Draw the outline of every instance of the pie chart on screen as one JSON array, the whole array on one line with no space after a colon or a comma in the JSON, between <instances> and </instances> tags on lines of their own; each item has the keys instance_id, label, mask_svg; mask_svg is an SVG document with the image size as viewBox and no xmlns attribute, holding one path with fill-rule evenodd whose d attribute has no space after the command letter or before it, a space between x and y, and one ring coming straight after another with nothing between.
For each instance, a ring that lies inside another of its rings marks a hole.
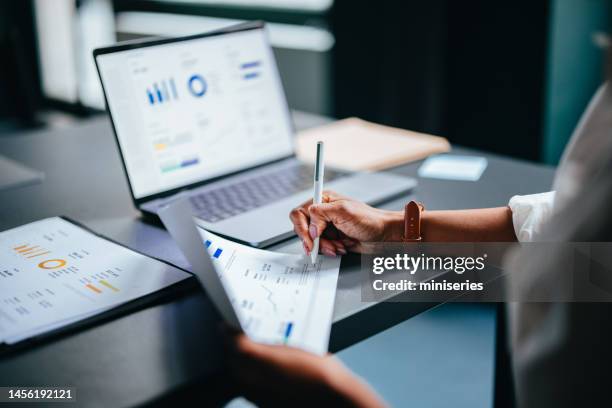
<instances>
[{"instance_id":1,"label":"pie chart on screen","mask_svg":"<svg viewBox=\"0 0 612 408\"><path fill-rule=\"evenodd\" d=\"M188 88L191 94L195 97L201 97L205 95L207 90L207 83L203 76L198 74L194 74L189 78L188 83Z\"/></svg>"}]
</instances>

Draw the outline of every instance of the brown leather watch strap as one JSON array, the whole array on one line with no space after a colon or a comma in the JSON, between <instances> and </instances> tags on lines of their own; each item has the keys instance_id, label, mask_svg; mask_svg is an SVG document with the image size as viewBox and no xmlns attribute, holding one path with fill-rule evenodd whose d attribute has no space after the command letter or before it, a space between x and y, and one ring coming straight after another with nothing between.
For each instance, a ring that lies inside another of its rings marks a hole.
<instances>
[{"instance_id":1,"label":"brown leather watch strap","mask_svg":"<svg viewBox=\"0 0 612 408\"><path fill-rule=\"evenodd\" d=\"M421 230L421 214L424 210L424 206L420 203L415 201L411 201L405 206L404 213L404 235L403 240L407 242L422 241Z\"/></svg>"}]
</instances>

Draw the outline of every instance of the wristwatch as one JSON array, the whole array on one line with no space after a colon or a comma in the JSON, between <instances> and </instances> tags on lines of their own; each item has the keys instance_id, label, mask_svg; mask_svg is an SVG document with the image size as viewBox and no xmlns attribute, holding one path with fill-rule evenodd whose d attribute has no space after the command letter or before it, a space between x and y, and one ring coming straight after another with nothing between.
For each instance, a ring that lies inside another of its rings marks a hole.
<instances>
[{"instance_id":1,"label":"wristwatch","mask_svg":"<svg viewBox=\"0 0 612 408\"><path fill-rule=\"evenodd\" d=\"M413 200L406 204L404 211L404 231L403 242L417 242L422 240L421 231L421 217L422 213L425 209L422 203Z\"/></svg>"}]
</instances>

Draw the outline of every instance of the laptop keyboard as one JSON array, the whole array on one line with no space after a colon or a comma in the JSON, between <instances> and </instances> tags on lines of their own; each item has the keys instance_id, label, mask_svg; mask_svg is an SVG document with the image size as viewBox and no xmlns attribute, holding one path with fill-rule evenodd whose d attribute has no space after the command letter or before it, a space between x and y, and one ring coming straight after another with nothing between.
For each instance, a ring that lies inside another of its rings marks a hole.
<instances>
[{"instance_id":1,"label":"laptop keyboard","mask_svg":"<svg viewBox=\"0 0 612 408\"><path fill-rule=\"evenodd\" d=\"M313 168L305 165L298 165L278 171L267 173L229 185L210 190L204 193L191 196L190 199L199 217L209 222L217 222L253 209L263 206L301 191L313 188ZM341 172L326 169L324 180L328 182L348 174Z\"/></svg>"}]
</instances>

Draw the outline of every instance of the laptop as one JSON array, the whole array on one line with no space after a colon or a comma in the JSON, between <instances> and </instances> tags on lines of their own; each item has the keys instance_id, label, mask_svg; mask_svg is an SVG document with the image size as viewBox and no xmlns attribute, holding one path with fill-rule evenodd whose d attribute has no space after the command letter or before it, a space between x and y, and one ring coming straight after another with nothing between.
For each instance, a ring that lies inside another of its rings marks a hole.
<instances>
[{"instance_id":1,"label":"laptop","mask_svg":"<svg viewBox=\"0 0 612 408\"><path fill-rule=\"evenodd\" d=\"M295 235L288 215L292 208L312 197L313 167L296 159L292 120L273 53L263 23L253 22L202 34L177 38L132 42L94 50L94 57L104 92L108 111L135 206L145 214L156 215L160 209L177 198L188 197L200 226L220 235L257 247L267 246ZM327 168L324 187L374 205L411 189L417 184L414 179L389 173L348 172Z\"/></svg>"}]
</instances>

